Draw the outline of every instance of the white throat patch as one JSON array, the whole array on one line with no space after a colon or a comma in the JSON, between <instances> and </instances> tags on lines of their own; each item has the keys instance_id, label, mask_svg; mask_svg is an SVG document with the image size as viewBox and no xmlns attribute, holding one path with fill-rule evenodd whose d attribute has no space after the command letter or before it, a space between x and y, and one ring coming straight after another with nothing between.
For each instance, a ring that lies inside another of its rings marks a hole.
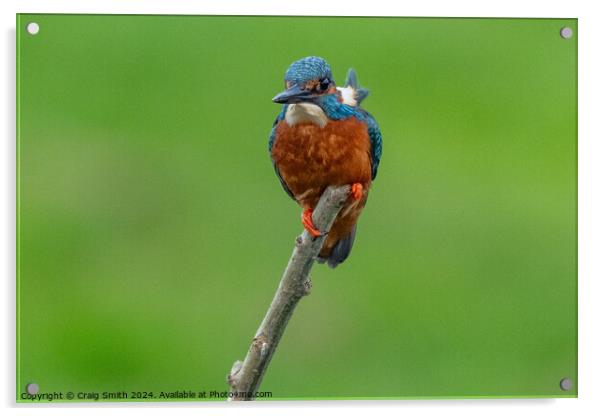
<instances>
[{"instance_id":1,"label":"white throat patch","mask_svg":"<svg viewBox=\"0 0 602 416\"><path fill-rule=\"evenodd\" d=\"M300 103L296 104L290 104L287 108L285 119L288 124L292 126L299 123L308 122L315 124L322 128L327 124L328 120L326 115L320 107L314 104L308 103Z\"/></svg>"},{"instance_id":2,"label":"white throat patch","mask_svg":"<svg viewBox=\"0 0 602 416\"><path fill-rule=\"evenodd\" d=\"M351 106L357 106L357 93L355 89L354 89L350 86L346 87L337 87L337 90L341 93L342 101L343 103L348 105Z\"/></svg>"}]
</instances>

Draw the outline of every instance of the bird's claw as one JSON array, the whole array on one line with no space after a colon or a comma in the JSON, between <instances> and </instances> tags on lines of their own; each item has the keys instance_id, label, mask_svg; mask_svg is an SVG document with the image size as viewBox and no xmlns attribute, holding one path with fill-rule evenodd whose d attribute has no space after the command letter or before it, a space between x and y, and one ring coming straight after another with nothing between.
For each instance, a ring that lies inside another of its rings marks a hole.
<instances>
[{"instance_id":1,"label":"bird's claw","mask_svg":"<svg viewBox=\"0 0 602 416\"><path fill-rule=\"evenodd\" d=\"M363 196L363 185L360 183L353 183L351 187L351 195L356 201L361 199Z\"/></svg>"},{"instance_id":2,"label":"bird's claw","mask_svg":"<svg viewBox=\"0 0 602 416\"><path fill-rule=\"evenodd\" d=\"M321 236L322 234L315 226L312 218L313 210L311 209L307 209L303 211L302 218L302 223L304 227L311 236L315 238Z\"/></svg>"}]
</instances>

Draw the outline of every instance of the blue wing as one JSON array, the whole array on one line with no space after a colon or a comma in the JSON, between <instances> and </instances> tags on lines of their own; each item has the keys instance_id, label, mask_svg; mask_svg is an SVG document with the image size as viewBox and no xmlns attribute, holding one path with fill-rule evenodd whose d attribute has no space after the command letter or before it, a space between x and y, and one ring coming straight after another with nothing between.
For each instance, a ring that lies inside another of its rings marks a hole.
<instances>
[{"instance_id":1,"label":"blue wing","mask_svg":"<svg viewBox=\"0 0 602 416\"><path fill-rule=\"evenodd\" d=\"M372 172L372 179L374 180L376 177L382 153L382 137L380 129L377 122L372 116L368 114L368 131L371 143Z\"/></svg>"},{"instance_id":2,"label":"blue wing","mask_svg":"<svg viewBox=\"0 0 602 416\"><path fill-rule=\"evenodd\" d=\"M382 137L380 129L378 124L372 115L362 108L357 108L362 114L368 126L368 132L370 140L371 146L371 157L372 177L373 181L376 178L381 157L382 153Z\"/></svg>"},{"instance_id":3,"label":"blue wing","mask_svg":"<svg viewBox=\"0 0 602 416\"><path fill-rule=\"evenodd\" d=\"M362 101L368 96L369 92L368 90L359 86L357 74L354 69L350 68L348 71L345 86L350 87L356 92L357 106L357 111L361 113L361 118L365 120L368 126L368 131L371 144L372 179L374 180L377 174L382 152L382 136L378 124L372 115L360 107Z\"/></svg>"},{"instance_id":4,"label":"blue wing","mask_svg":"<svg viewBox=\"0 0 602 416\"><path fill-rule=\"evenodd\" d=\"M270 134L268 144L268 149L271 157L272 148L276 138L276 128L279 122L283 120L285 116L287 107L285 104L274 122ZM281 175L273 159L271 159L276 174L282 186L287 194L294 200L296 200L292 192L288 187Z\"/></svg>"}]
</instances>

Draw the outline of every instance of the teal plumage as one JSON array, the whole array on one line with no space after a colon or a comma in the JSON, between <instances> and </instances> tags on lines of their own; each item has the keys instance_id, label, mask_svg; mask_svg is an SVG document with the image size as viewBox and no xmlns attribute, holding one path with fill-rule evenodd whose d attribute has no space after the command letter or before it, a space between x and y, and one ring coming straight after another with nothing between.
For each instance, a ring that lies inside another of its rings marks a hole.
<instances>
[{"instance_id":1,"label":"teal plumage","mask_svg":"<svg viewBox=\"0 0 602 416\"><path fill-rule=\"evenodd\" d=\"M324 189L330 185L351 184L351 198L336 218L317 260L335 267L347 258L352 248L356 232L356 222L366 202L371 183L376 178L382 154L382 137L379 126L374 117L359 105L368 95L368 91L359 87L355 71L349 70L344 88L336 88L329 65L320 57L307 57L293 63L285 73L286 90L272 100L283 105L272 126L268 141L268 148L276 174L286 193L303 207L302 222L309 234L315 236L322 234L314 226L311 214Z\"/></svg>"},{"instance_id":2,"label":"teal plumage","mask_svg":"<svg viewBox=\"0 0 602 416\"><path fill-rule=\"evenodd\" d=\"M376 178L382 154L382 135L378 124L373 116L364 109L360 107L361 102L368 96L369 91L359 87L356 73L352 68L348 72L345 87L350 87L355 89L358 95L357 100L358 105L355 107L339 102L336 96L330 95L323 96L314 102L324 110L328 118L334 120L339 120L351 117L354 117L364 122L368 125L368 133L370 138L371 146L372 179ZM276 136L276 127L279 121L284 120L288 104L284 104L280 112L274 122L269 135L268 146L268 151L271 153ZM302 79L300 75L292 76L296 73L291 69L296 69L299 65L292 64L287 73L288 79ZM312 75L317 70L311 71L306 68L304 73ZM283 183L283 185L290 196L290 192ZM276 173L280 179L277 168ZM330 71L329 66L327 71Z\"/></svg>"}]
</instances>

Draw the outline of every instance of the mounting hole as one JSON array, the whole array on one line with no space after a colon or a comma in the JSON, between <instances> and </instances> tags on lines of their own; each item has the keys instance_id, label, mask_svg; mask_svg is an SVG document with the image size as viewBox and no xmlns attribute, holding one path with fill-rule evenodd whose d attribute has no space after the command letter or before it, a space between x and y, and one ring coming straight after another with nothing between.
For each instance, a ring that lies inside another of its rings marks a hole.
<instances>
[{"instance_id":1,"label":"mounting hole","mask_svg":"<svg viewBox=\"0 0 602 416\"><path fill-rule=\"evenodd\" d=\"M36 22L32 22L27 25L26 29L29 34L34 35L38 34L40 29L39 24L35 23Z\"/></svg>"},{"instance_id":2,"label":"mounting hole","mask_svg":"<svg viewBox=\"0 0 602 416\"><path fill-rule=\"evenodd\" d=\"M39 391L39 385L36 383L30 383L26 385L26 390L28 394L33 395L37 394Z\"/></svg>"},{"instance_id":3,"label":"mounting hole","mask_svg":"<svg viewBox=\"0 0 602 416\"><path fill-rule=\"evenodd\" d=\"M573 385L573 383L571 379L569 378L562 378L559 383L561 390L566 391L568 391L572 389Z\"/></svg>"},{"instance_id":4,"label":"mounting hole","mask_svg":"<svg viewBox=\"0 0 602 416\"><path fill-rule=\"evenodd\" d=\"M563 27L560 31L560 36L564 39L568 39L572 37L573 35L573 30L569 27Z\"/></svg>"}]
</instances>

